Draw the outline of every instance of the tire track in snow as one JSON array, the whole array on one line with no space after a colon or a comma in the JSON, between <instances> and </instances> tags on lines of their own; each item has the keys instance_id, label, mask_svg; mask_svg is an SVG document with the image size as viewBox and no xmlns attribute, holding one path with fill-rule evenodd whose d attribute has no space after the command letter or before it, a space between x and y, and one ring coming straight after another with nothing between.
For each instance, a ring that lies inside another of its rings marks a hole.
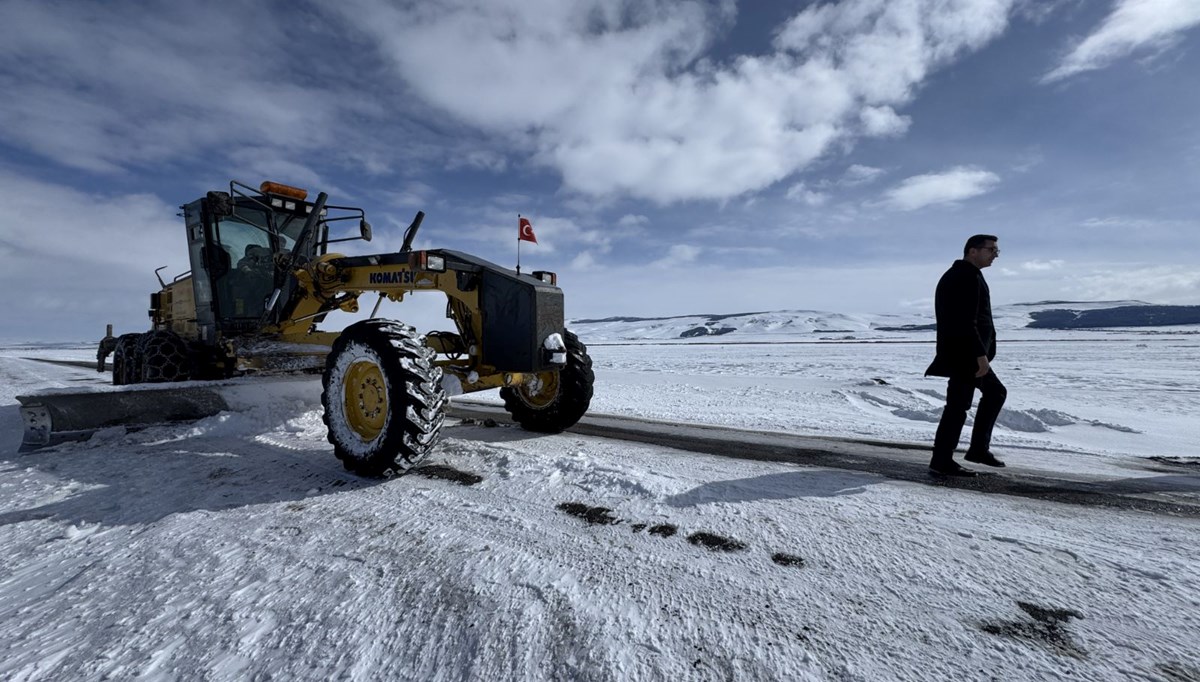
<instances>
[{"instance_id":1,"label":"tire track in snow","mask_svg":"<svg viewBox=\"0 0 1200 682\"><path fill-rule=\"evenodd\" d=\"M1200 518L1200 477L1183 467L1168 481L1159 481L1157 477L1118 479L1094 477L1073 481L1030 472L988 470L975 479L934 479L928 474L928 445L880 442L882 441L758 432L715 426L655 421L611 415L586 415L569 433L624 440L739 459L793 463L813 467L825 467L865 472L896 480L1081 505L1129 509ZM453 403L449 411L455 417L511 423L505 410L484 403Z\"/></svg>"}]
</instances>

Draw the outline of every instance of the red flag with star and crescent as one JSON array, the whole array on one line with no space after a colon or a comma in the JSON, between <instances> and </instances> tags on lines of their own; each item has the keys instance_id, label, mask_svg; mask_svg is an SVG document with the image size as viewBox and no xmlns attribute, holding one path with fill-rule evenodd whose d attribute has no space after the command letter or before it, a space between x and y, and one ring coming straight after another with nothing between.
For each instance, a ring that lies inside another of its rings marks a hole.
<instances>
[{"instance_id":1,"label":"red flag with star and crescent","mask_svg":"<svg viewBox=\"0 0 1200 682\"><path fill-rule=\"evenodd\" d=\"M519 233L518 240L529 241L534 243L538 243L530 221L524 217L519 217Z\"/></svg>"}]
</instances>

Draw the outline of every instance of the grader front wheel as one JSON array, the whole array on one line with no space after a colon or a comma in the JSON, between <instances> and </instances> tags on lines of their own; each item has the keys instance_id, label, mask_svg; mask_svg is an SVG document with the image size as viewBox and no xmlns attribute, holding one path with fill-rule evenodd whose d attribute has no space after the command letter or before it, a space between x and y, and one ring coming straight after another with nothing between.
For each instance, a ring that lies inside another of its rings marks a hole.
<instances>
[{"instance_id":1,"label":"grader front wheel","mask_svg":"<svg viewBox=\"0 0 1200 682\"><path fill-rule=\"evenodd\" d=\"M405 472L426 456L436 444L444 419L445 394L441 384L442 370L432 365L433 351L423 344L412 328L393 321L373 319L351 325L336 340L328 356L323 381L324 420L328 428L328 439L346 468L364 476L389 476Z\"/></svg>"},{"instance_id":2,"label":"grader front wheel","mask_svg":"<svg viewBox=\"0 0 1200 682\"><path fill-rule=\"evenodd\" d=\"M567 351L567 364L561 370L539 373L533 381L514 387L502 388L500 392L506 409L519 424L526 430L549 433L558 433L574 425L588 410L593 393L594 376L591 360L586 347L573 332L565 331L564 338Z\"/></svg>"}]
</instances>

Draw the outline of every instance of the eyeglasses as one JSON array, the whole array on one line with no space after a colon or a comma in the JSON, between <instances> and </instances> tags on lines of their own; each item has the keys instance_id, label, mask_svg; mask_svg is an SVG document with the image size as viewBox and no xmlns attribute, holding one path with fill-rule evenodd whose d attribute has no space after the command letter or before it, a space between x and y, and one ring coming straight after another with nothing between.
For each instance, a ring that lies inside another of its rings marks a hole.
<instances>
[{"instance_id":1,"label":"eyeglasses","mask_svg":"<svg viewBox=\"0 0 1200 682\"><path fill-rule=\"evenodd\" d=\"M982 251L989 251L993 253L993 254L997 256L1001 253L999 247L995 246L988 247L977 247Z\"/></svg>"}]
</instances>

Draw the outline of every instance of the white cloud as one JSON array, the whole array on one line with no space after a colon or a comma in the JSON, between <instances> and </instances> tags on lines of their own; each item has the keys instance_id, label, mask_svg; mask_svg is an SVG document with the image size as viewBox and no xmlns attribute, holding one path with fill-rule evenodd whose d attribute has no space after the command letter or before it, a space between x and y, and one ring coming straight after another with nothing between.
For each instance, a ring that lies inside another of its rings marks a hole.
<instances>
[{"instance_id":1,"label":"white cloud","mask_svg":"<svg viewBox=\"0 0 1200 682\"><path fill-rule=\"evenodd\" d=\"M236 12L196 5L159 5L152 11L132 3L85 4L18 1L4 3L5 20L0 23L0 71L6 95L0 102L0 134L11 143L69 166L100 172L113 172L136 165L181 160L206 148L229 149L246 143L301 153L346 139L344 119L371 111L375 106L362 98L348 97L346 87L335 84L329 91L311 90L291 70L302 51L281 49L291 41L278 17L251 6L238 7Z\"/></svg>"},{"instance_id":2,"label":"white cloud","mask_svg":"<svg viewBox=\"0 0 1200 682\"><path fill-rule=\"evenodd\" d=\"M849 167L838 182L845 186L856 186L866 184L872 182L885 172L883 169L864 165L854 164Z\"/></svg>"},{"instance_id":3,"label":"white cloud","mask_svg":"<svg viewBox=\"0 0 1200 682\"><path fill-rule=\"evenodd\" d=\"M908 102L932 70L986 44L1004 30L1013 0L911 0L904 2L854 0L806 7L780 28L771 54L738 57L719 67L703 59L706 48L732 15L727 4L716 10L699 2L584 0L440 0L398 7L380 0L357 0L341 5L344 20L374 40L407 86L427 103L479 129L507 135L535 149L535 159L560 171L567 188L594 196L629 195L665 203L689 198L726 199L767 187L806 167L836 143L861 135L903 134L909 121L894 110Z\"/></svg>"},{"instance_id":4,"label":"white cloud","mask_svg":"<svg viewBox=\"0 0 1200 682\"><path fill-rule=\"evenodd\" d=\"M6 208L0 215L0 249L8 253L0 273L0 291L7 291L4 315L13 325L6 333L22 332L46 339L79 338L102 337L105 323L112 322L123 331L142 331L150 326L145 312L150 293L160 289L153 270L164 265L163 278L168 280L189 270L185 230L176 206L146 194L106 195L90 194L0 170L0 203Z\"/></svg>"},{"instance_id":5,"label":"white cloud","mask_svg":"<svg viewBox=\"0 0 1200 682\"><path fill-rule=\"evenodd\" d=\"M800 182L790 187L786 195L788 199L802 202L807 205L813 207L817 207L826 203L829 197L826 193L815 191L808 189L804 182Z\"/></svg>"},{"instance_id":6,"label":"white cloud","mask_svg":"<svg viewBox=\"0 0 1200 682\"><path fill-rule=\"evenodd\" d=\"M1151 231L1163 231L1167 232L1185 230L1189 232L1194 228L1194 222L1187 220L1163 220L1143 218L1128 216L1110 216L1102 218L1095 217L1086 219L1079 224L1090 229L1103 229L1115 232L1124 232L1134 234L1145 234Z\"/></svg>"},{"instance_id":7,"label":"white cloud","mask_svg":"<svg viewBox=\"0 0 1200 682\"><path fill-rule=\"evenodd\" d=\"M1045 157L1041 150L1036 148L1032 148L1018 154L1017 157L1010 167L1015 173L1026 173L1044 163Z\"/></svg>"},{"instance_id":8,"label":"white cloud","mask_svg":"<svg viewBox=\"0 0 1200 682\"><path fill-rule=\"evenodd\" d=\"M1065 265L1065 261L1057 259L1051 260L1036 260L1025 262L1020 266L1023 270L1033 272L1042 272L1060 270Z\"/></svg>"},{"instance_id":9,"label":"white cloud","mask_svg":"<svg viewBox=\"0 0 1200 682\"><path fill-rule=\"evenodd\" d=\"M864 131L868 136L879 137L903 135L908 129L911 122L910 117L898 115L889 105L879 107L865 107L860 115L864 127Z\"/></svg>"},{"instance_id":10,"label":"white cloud","mask_svg":"<svg viewBox=\"0 0 1200 682\"><path fill-rule=\"evenodd\" d=\"M508 160L502 154L488 150L470 150L464 154L452 156L446 163L447 170L454 170L462 168L467 168L501 172L507 168Z\"/></svg>"},{"instance_id":11,"label":"white cloud","mask_svg":"<svg viewBox=\"0 0 1200 682\"><path fill-rule=\"evenodd\" d=\"M670 268L693 263L703 251L703 247L685 244L678 244L670 247L665 257L651 263L648 267L655 268Z\"/></svg>"},{"instance_id":12,"label":"white cloud","mask_svg":"<svg viewBox=\"0 0 1200 682\"><path fill-rule=\"evenodd\" d=\"M640 228L649 224L650 222L649 218L643 215L637 214L625 214L617 221L617 225L622 228Z\"/></svg>"},{"instance_id":13,"label":"white cloud","mask_svg":"<svg viewBox=\"0 0 1200 682\"><path fill-rule=\"evenodd\" d=\"M910 211L928 206L960 201L989 192L999 183L1000 179L996 174L979 168L962 166L953 168L941 173L925 174L907 178L885 194L885 204L899 210Z\"/></svg>"},{"instance_id":14,"label":"white cloud","mask_svg":"<svg viewBox=\"0 0 1200 682\"><path fill-rule=\"evenodd\" d=\"M1164 265L1111 264L1094 266L1082 270L1065 288L1077 300L1141 300L1154 303L1169 304L1197 304L1196 293L1200 288L1200 272L1189 266Z\"/></svg>"},{"instance_id":15,"label":"white cloud","mask_svg":"<svg viewBox=\"0 0 1200 682\"><path fill-rule=\"evenodd\" d=\"M150 8L135 0L80 4L65 0L4 0L0 36L0 142L65 166L113 176L132 171L207 167L255 170L255 166L289 164L295 167L320 168L323 176L348 168L374 175L434 165L504 170L507 160L482 141L444 123L444 112L428 112L404 86L380 74L374 58L348 44L336 22L315 15L321 7L298 7L283 13L264 5L218 1L203 3L159 3Z\"/></svg>"},{"instance_id":16,"label":"white cloud","mask_svg":"<svg viewBox=\"0 0 1200 682\"><path fill-rule=\"evenodd\" d=\"M1200 24L1200 3L1195 0L1118 0L1115 8L1097 29L1077 44L1063 59L1058 66L1044 76L1042 82L1052 82L1064 79L1079 73L1102 68L1119 59L1141 49L1161 50L1171 45L1184 32Z\"/></svg>"},{"instance_id":17,"label":"white cloud","mask_svg":"<svg viewBox=\"0 0 1200 682\"><path fill-rule=\"evenodd\" d=\"M856 136L903 135L910 121L897 110L910 102L931 71L988 42L1004 31L1014 0L851 0L803 8L779 28L770 52L714 63L705 52L735 20L734 3L697 0L439 0L403 4L365 0L280 14L263 7L216 3L163 5L150 12L131 0L83 6L57 0L7 0L0 35L0 141L68 166L109 174L155 166L210 164L310 178L332 177L340 165L372 174L411 172L414 159L452 169L509 170L513 151L555 170L572 192L598 198L632 196L661 202L738 197L780 182ZM346 29L385 56L386 73L369 50L345 48Z\"/></svg>"},{"instance_id":18,"label":"white cloud","mask_svg":"<svg viewBox=\"0 0 1200 682\"><path fill-rule=\"evenodd\" d=\"M424 183L418 182L410 182L405 184L397 191L383 193L389 204L395 207L409 209L421 209L427 206L436 192L434 188Z\"/></svg>"},{"instance_id":19,"label":"white cloud","mask_svg":"<svg viewBox=\"0 0 1200 682\"><path fill-rule=\"evenodd\" d=\"M596 269L597 266L595 256L589 251L582 251L571 261L570 267L572 271L588 271Z\"/></svg>"}]
</instances>

